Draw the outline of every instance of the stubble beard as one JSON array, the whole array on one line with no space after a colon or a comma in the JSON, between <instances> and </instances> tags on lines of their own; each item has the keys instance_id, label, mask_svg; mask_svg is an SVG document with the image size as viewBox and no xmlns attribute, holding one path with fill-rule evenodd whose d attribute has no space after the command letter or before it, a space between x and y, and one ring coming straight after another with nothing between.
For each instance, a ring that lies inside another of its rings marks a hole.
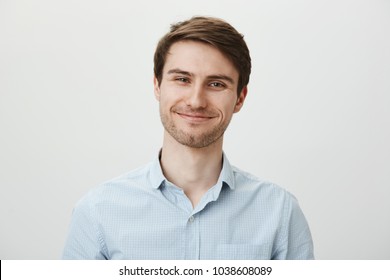
<instances>
[{"instance_id":1,"label":"stubble beard","mask_svg":"<svg viewBox=\"0 0 390 280\"><path fill-rule=\"evenodd\" d=\"M193 132L187 132L177 127L171 117L166 113L160 112L161 121L165 129L175 140L181 144L191 148L198 148L198 149L207 147L211 145L215 142L222 137L230 122L230 120L221 123L202 133L197 131L198 128L194 124Z\"/></svg>"}]
</instances>

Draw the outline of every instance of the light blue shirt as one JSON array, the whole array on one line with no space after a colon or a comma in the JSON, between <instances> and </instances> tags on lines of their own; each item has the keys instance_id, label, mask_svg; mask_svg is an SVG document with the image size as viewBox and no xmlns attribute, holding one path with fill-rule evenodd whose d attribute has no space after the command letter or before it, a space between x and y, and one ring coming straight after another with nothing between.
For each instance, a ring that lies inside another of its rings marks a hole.
<instances>
[{"instance_id":1,"label":"light blue shirt","mask_svg":"<svg viewBox=\"0 0 390 280\"><path fill-rule=\"evenodd\" d=\"M217 183L204 196L194 209L190 201L179 187L175 186L164 177L158 158L146 166L130 172L105 183L91 191L79 201L74 210L68 236L63 253L63 259L238 259L313 259L313 245L309 227L295 198L287 191L271 183L259 179L232 166L224 154L223 167Z\"/></svg>"}]
</instances>

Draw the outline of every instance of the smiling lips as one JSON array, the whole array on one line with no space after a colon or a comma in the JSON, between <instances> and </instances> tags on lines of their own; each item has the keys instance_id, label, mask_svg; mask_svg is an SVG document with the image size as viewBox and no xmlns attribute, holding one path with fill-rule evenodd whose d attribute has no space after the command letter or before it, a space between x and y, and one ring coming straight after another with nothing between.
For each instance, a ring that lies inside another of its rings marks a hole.
<instances>
[{"instance_id":1,"label":"smiling lips","mask_svg":"<svg viewBox=\"0 0 390 280\"><path fill-rule=\"evenodd\" d=\"M187 120L193 122L202 122L207 121L215 117L210 115L197 113L185 112L176 112L178 115Z\"/></svg>"}]
</instances>

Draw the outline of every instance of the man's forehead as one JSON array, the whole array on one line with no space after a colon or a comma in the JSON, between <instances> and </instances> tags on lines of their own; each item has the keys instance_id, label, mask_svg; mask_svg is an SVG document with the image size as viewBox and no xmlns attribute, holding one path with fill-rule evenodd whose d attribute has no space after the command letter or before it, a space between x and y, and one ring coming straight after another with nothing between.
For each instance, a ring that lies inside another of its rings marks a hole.
<instances>
[{"instance_id":1,"label":"man's forehead","mask_svg":"<svg viewBox=\"0 0 390 280\"><path fill-rule=\"evenodd\" d=\"M216 75L233 77L232 78L238 81L238 71L232 62L217 48L209 44L191 40L182 40L184 41L174 42L167 53L163 72L167 74L170 70L172 73L174 69L180 69L181 71L191 73L192 75L196 75L198 70L207 72L207 75Z\"/></svg>"}]
</instances>

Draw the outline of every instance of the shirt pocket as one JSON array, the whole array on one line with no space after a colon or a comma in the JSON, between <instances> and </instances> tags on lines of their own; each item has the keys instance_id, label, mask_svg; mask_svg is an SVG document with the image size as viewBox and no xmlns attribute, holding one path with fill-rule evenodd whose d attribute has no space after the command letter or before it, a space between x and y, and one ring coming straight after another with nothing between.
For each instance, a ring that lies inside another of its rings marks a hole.
<instances>
[{"instance_id":1,"label":"shirt pocket","mask_svg":"<svg viewBox=\"0 0 390 280\"><path fill-rule=\"evenodd\" d=\"M260 244L262 245L254 244L220 244L213 253L213 256L210 255L211 259L227 260L270 260L272 255L272 244Z\"/></svg>"}]
</instances>

